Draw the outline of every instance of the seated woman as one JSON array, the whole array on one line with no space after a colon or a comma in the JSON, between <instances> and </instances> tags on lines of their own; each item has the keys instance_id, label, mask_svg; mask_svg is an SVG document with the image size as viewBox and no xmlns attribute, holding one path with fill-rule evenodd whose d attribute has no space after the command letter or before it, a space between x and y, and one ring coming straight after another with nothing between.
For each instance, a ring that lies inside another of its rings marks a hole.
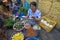
<instances>
[{"instance_id":1,"label":"seated woman","mask_svg":"<svg viewBox=\"0 0 60 40\"><path fill-rule=\"evenodd\" d=\"M37 8L37 3L35 2L31 2L30 5L30 9L28 11L27 17L24 18L27 19L28 19L29 23L33 25L37 23L34 22L39 22L41 18L41 13Z\"/></svg>"}]
</instances>

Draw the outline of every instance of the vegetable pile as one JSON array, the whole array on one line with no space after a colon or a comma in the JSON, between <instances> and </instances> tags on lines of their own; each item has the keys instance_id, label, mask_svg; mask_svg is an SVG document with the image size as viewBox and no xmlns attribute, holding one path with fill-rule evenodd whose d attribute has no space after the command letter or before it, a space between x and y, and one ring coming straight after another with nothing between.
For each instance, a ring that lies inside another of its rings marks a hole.
<instances>
[{"instance_id":1,"label":"vegetable pile","mask_svg":"<svg viewBox=\"0 0 60 40\"><path fill-rule=\"evenodd\" d=\"M6 20L5 18L5 24L6 28L13 28L14 21L11 19L7 18Z\"/></svg>"},{"instance_id":2,"label":"vegetable pile","mask_svg":"<svg viewBox=\"0 0 60 40\"><path fill-rule=\"evenodd\" d=\"M17 34L13 35L12 40L24 40L24 36L21 32L19 33L15 33Z\"/></svg>"},{"instance_id":3,"label":"vegetable pile","mask_svg":"<svg viewBox=\"0 0 60 40\"><path fill-rule=\"evenodd\" d=\"M20 18L18 16L15 20L15 22L21 21L20 20Z\"/></svg>"},{"instance_id":4,"label":"vegetable pile","mask_svg":"<svg viewBox=\"0 0 60 40\"><path fill-rule=\"evenodd\" d=\"M24 15L27 15L28 8L21 8L20 7L19 12L23 12Z\"/></svg>"},{"instance_id":5,"label":"vegetable pile","mask_svg":"<svg viewBox=\"0 0 60 40\"><path fill-rule=\"evenodd\" d=\"M24 27L24 23L15 23L13 27L14 29L19 30L23 28Z\"/></svg>"}]
</instances>

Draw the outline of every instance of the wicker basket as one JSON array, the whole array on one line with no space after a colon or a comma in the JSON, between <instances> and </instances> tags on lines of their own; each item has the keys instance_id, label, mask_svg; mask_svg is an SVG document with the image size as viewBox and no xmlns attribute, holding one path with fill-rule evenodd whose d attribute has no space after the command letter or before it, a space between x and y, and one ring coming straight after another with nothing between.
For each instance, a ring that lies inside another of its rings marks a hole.
<instances>
[{"instance_id":1,"label":"wicker basket","mask_svg":"<svg viewBox=\"0 0 60 40\"><path fill-rule=\"evenodd\" d=\"M15 24L20 24L20 22L18 22L13 25L13 28L15 31L20 31L24 29L24 27L20 28L19 30L15 28L14 27L15 26L17 25Z\"/></svg>"},{"instance_id":2,"label":"wicker basket","mask_svg":"<svg viewBox=\"0 0 60 40\"><path fill-rule=\"evenodd\" d=\"M39 24L42 28L48 32L49 32L55 27L56 23L56 21L54 20L50 20L52 19L46 16L43 16L40 22L39 23Z\"/></svg>"}]
</instances>

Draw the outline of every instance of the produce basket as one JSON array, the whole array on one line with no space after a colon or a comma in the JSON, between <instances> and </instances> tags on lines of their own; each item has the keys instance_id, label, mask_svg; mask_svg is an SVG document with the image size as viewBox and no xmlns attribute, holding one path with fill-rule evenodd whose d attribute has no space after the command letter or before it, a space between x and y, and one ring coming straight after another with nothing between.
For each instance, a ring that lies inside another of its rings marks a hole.
<instances>
[{"instance_id":1,"label":"produce basket","mask_svg":"<svg viewBox=\"0 0 60 40\"><path fill-rule=\"evenodd\" d=\"M8 18L6 18L4 24L6 28L6 29L10 29L13 28L14 21L12 19Z\"/></svg>"},{"instance_id":2,"label":"produce basket","mask_svg":"<svg viewBox=\"0 0 60 40\"><path fill-rule=\"evenodd\" d=\"M30 37L25 40L40 40L38 38L34 37Z\"/></svg>"},{"instance_id":3,"label":"produce basket","mask_svg":"<svg viewBox=\"0 0 60 40\"><path fill-rule=\"evenodd\" d=\"M52 18L46 17L48 16L43 16L41 19L41 21L39 23L40 26L48 32L49 32L55 27L56 23L56 21L51 19Z\"/></svg>"},{"instance_id":4,"label":"produce basket","mask_svg":"<svg viewBox=\"0 0 60 40\"><path fill-rule=\"evenodd\" d=\"M24 27L24 23L20 22L18 22L13 25L13 29L17 31L21 31Z\"/></svg>"},{"instance_id":5,"label":"produce basket","mask_svg":"<svg viewBox=\"0 0 60 40\"><path fill-rule=\"evenodd\" d=\"M24 40L24 34L22 32L18 32L12 35L10 40Z\"/></svg>"}]
</instances>

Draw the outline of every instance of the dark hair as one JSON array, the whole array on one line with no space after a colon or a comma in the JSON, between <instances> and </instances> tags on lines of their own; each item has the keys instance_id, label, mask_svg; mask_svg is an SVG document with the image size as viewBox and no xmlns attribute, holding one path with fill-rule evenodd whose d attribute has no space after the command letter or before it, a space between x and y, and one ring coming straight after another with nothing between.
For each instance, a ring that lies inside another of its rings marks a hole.
<instances>
[{"instance_id":1,"label":"dark hair","mask_svg":"<svg viewBox=\"0 0 60 40\"><path fill-rule=\"evenodd\" d=\"M37 3L36 2L32 2L31 1L30 6L32 5L36 7L37 7Z\"/></svg>"}]
</instances>

